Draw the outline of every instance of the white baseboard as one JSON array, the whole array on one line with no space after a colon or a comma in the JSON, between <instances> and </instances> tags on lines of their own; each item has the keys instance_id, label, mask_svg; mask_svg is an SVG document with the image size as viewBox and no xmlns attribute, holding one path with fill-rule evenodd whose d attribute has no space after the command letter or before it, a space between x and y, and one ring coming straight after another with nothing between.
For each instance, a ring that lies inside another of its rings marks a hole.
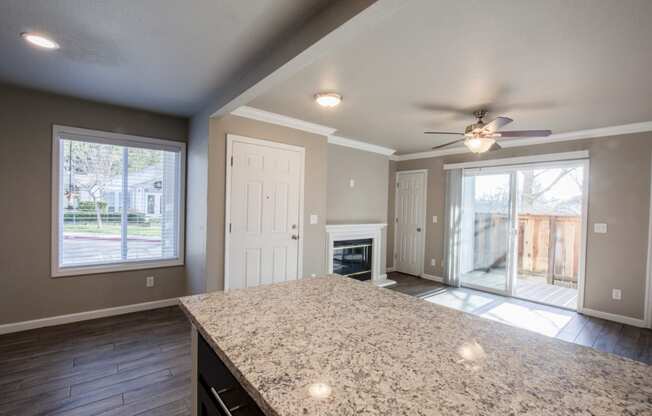
<instances>
[{"instance_id":1,"label":"white baseboard","mask_svg":"<svg viewBox=\"0 0 652 416\"><path fill-rule=\"evenodd\" d=\"M587 308L583 308L581 313L586 315L611 321L644 328L647 327L645 320L641 319L634 318L621 315L609 313L597 310Z\"/></svg>"},{"instance_id":2,"label":"white baseboard","mask_svg":"<svg viewBox=\"0 0 652 416\"><path fill-rule=\"evenodd\" d=\"M178 304L178 298L170 298L161 300L101 309L82 312L39 319L19 322L0 325L0 335L5 334L39 328L52 326L100 318L166 307Z\"/></svg>"},{"instance_id":3,"label":"white baseboard","mask_svg":"<svg viewBox=\"0 0 652 416\"><path fill-rule=\"evenodd\" d=\"M444 283L444 278L439 276L432 275L424 273L422 273L420 277L425 279L441 283Z\"/></svg>"}]
</instances>

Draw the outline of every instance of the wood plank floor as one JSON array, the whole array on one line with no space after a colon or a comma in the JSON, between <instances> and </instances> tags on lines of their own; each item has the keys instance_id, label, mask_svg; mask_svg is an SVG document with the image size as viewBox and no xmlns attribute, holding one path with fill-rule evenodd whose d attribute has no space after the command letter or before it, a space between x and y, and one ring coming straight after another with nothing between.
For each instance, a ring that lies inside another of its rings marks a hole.
<instances>
[{"instance_id":1,"label":"wood plank floor","mask_svg":"<svg viewBox=\"0 0 652 416\"><path fill-rule=\"evenodd\" d=\"M178 307L173 307L0 336L0 415L24 416L45 415L104 415L177 416L190 414L190 379L191 367L190 344L190 325Z\"/></svg>"},{"instance_id":2,"label":"wood plank floor","mask_svg":"<svg viewBox=\"0 0 652 416\"><path fill-rule=\"evenodd\" d=\"M647 363L652 365L652 330L634 327L584 315L571 311L517 299L495 295L464 288L452 288L436 282L392 271L388 277L398 284L389 288L403 293L422 298L433 303L453 308L553 337Z\"/></svg>"}]
</instances>

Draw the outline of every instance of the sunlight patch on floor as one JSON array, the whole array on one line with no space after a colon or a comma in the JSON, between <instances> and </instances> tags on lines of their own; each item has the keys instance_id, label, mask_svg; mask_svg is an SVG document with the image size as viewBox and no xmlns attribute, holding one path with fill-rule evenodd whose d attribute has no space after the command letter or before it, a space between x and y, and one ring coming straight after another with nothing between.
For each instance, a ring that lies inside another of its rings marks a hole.
<instances>
[{"instance_id":1,"label":"sunlight patch on floor","mask_svg":"<svg viewBox=\"0 0 652 416\"><path fill-rule=\"evenodd\" d=\"M459 291L447 290L448 291L424 298L424 299L430 302L471 313L480 308L494 301L492 297L485 295Z\"/></svg>"},{"instance_id":2,"label":"sunlight patch on floor","mask_svg":"<svg viewBox=\"0 0 652 416\"><path fill-rule=\"evenodd\" d=\"M563 311L557 312L508 303L503 303L479 315L480 316L549 336L554 338L569 322L573 318Z\"/></svg>"},{"instance_id":3,"label":"sunlight patch on floor","mask_svg":"<svg viewBox=\"0 0 652 416\"><path fill-rule=\"evenodd\" d=\"M425 300L435 304L452 308L513 326L518 327L552 337L557 336L573 317L574 312L564 310L534 303L520 301L499 296L462 289L450 289L445 292L426 297Z\"/></svg>"}]
</instances>

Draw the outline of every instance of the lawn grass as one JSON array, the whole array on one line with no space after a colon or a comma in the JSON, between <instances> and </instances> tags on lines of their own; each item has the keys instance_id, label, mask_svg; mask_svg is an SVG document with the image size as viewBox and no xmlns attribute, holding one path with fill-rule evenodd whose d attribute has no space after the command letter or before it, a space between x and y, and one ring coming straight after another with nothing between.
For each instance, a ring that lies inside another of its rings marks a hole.
<instances>
[{"instance_id":1,"label":"lawn grass","mask_svg":"<svg viewBox=\"0 0 652 416\"><path fill-rule=\"evenodd\" d=\"M103 224L101 228L98 228L96 223L89 223L87 224L64 224L64 233L71 232L85 233L101 235L115 235L119 236L121 232L121 228L120 224ZM135 224L131 225L128 225L128 235L131 236L154 237L161 237L161 232L160 225L156 224L156 225L147 226L139 224Z\"/></svg>"}]
</instances>

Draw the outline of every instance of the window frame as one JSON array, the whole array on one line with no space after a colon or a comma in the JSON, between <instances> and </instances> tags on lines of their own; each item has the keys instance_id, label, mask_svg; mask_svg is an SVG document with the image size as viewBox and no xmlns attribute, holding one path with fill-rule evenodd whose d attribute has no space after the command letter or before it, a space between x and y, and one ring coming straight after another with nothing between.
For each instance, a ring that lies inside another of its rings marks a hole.
<instances>
[{"instance_id":1,"label":"window frame","mask_svg":"<svg viewBox=\"0 0 652 416\"><path fill-rule=\"evenodd\" d=\"M65 126L54 124L52 135L51 202L51 278L61 277L97 274L133 270L139 270L180 266L185 265L185 211L186 163L186 142L152 138L95 130ZM178 177L179 181L179 197L177 203L177 244L178 250L176 258L151 260L122 260L118 262L72 266L61 266L60 261L60 232L62 228L62 220L60 200L63 189L63 178L60 174L61 165L60 142L66 139L73 139L122 146L142 147L163 150L179 151Z\"/></svg>"}]
</instances>

